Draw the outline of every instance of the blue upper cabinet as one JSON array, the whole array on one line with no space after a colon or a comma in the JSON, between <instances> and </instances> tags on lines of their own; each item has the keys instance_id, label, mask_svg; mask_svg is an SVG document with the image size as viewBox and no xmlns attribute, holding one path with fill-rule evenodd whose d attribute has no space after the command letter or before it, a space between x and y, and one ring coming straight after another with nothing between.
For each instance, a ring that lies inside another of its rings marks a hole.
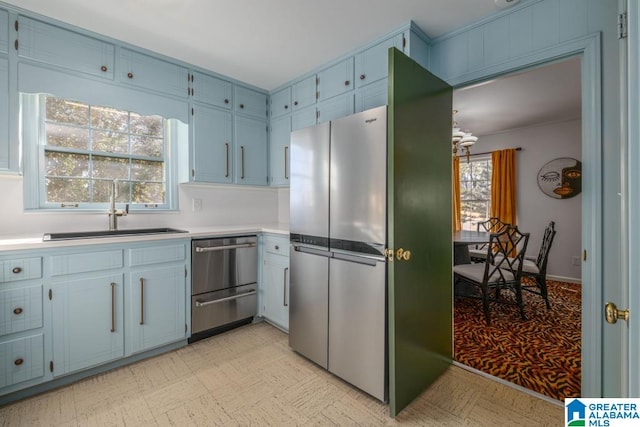
<instances>
[{"instance_id":1,"label":"blue upper cabinet","mask_svg":"<svg viewBox=\"0 0 640 427\"><path fill-rule=\"evenodd\" d=\"M275 93L271 97L271 117L279 117L283 115L291 112L291 87L287 87L282 89Z\"/></svg>"},{"instance_id":2,"label":"blue upper cabinet","mask_svg":"<svg viewBox=\"0 0 640 427\"><path fill-rule=\"evenodd\" d=\"M349 57L349 58L319 72L317 76L317 82L318 100L322 101L344 93L350 91L354 88L353 75L354 77L354 62L353 57Z\"/></svg>"},{"instance_id":3,"label":"blue upper cabinet","mask_svg":"<svg viewBox=\"0 0 640 427\"><path fill-rule=\"evenodd\" d=\"M233 105L233 86L230 82L205 74L197 72L192 73L193 100L222 108L231 109Z\"/></svg>"},{"instance_id":4,"label":"blue upper cabinet","mask_svg":"<svg viewBox=\"0 0 640 427\"><path fill-rule=\"evenodd\" d=\"M239 184L256 185L267 185L267 125L266 121L242 116L235 116L235 182Z\"/></svg>"},{"instance_id":5,"label":"blue upper cabinet","mask_svg":"<svg viewBox=\"0 0 640 427\"><path fill-rule=\"evenodd\" d=\"M291 117L291 129L292 131L315 125L317 120L317 110L314 106L298 111L294 112Z\"/></svg>"},{"instance_id":6,"label":"blue upper cabinet","mask_svg":"<svg viewBox=\"0 0 640 427\"><path fill-rule=\"evenodd\" d=\"M263 93L241 86L235 86L234 100L235 110L236 112L264 119L267 119L267 95Z\"/></svg>"},{"instance_id":7,"label":"blue upper cabinet","mask_svg":"<svg viewBox=\"0 0 640 427\"><path fill-rule=\"evenodd\" d=\"M312 76L304 79L293 84L291 90L292 106L294 111L301 110L316 103L317 79L315 75Z\"/></svg>"},{"instance_id":8,"label":"blue upper cabinet","mask_svg":"<svg viewBox=\"0 0 640 427\"><path fill-rule=\"evenodd\" d=\"M289 170L291 122L291 117L287 116L271 121L271 127L269 151L270 183L273 186L285 186L289 185Z\"/></svg>"},{"instance_id":9,"label":"blue upper cabinet","mask_svg":"<svg viewBox=\"0 0 640 427\"><path fill-rule=\"evenodd\" d=\"M356 88L363 86L381 79L387 77L388 73L388 48L395 47L402 51L404 36L400 33L381 42L363 51L355 56L355 64Z\"/></svg>"},{"instance_id":10,"label":"blue upper cabinet","mask_svg":"<svg viewBox=\"0 0 640 427\"><path fill-rule=\"evenodd\" d=\"M319 103L317 107L317 111L318 123L322 123L352 114L354 113L354 95L351 93L344 95Z\"/></svg>"},{"instance_id":11,"label":"blue upper cabinet","mask_svg":"<svg viewBox=\"0 0 640 427\"><path fill-rule=\"evenodd\" d=\"M190 94L188 70L184 67L171 63L137 52L127 49L121 47L119 58L119 78L120 82L180 97L186 97Z\"/></svg>"},{"instance_id":12,"label":"blue upper cabinet","mask_svg":"<svg viewBox=\"0 0 640 427\"><path fill-rule=\"evenodd\" d=\"M192 152L191 181L202 182L232 183L233 179L232 126L232 116L231 112L201 105L194 105L191 120L191 144Z\"/></svg>"},{"instance_id":13,"label":"blue upper cabinet","mask_svg":"<svg viewBox=\"0 0 640 427\"><path fill-rule=\"evenodd\" d=\"M114 76L114 45L97 39L51 25L20 15L17 22L18 34L17 44L19 57L49 64L66 69L113 80Z\"/></svg>"},{"instance_id":14,"label":"blue upper cabinet","mask_svg":"<svg viewBox=\"0 0 640 427\"><path fill-rule=\"evenodd\" d=\"M8 47L9 43L8 42L9 38L8 12L4 10L0 10L0 53L8 53Z\"/></svg>"},{"instance_id":15,"label":"blue upper cabinet","mask_svg":"<svg viewBox=\"0 0 640 427\"><path fill-rule=\"evenodd\" d=\"M360 90L356 91L355 112L361 112L373 108L385 105L388 103L388 78L383 78L369 85L362 87Z\"/></svg>"},{"instance_id":16,"label":"blue upper cabinet","mask_svg":"<svg viewBox=\"0 0 640 427\"><path fill-rule=\"evenodd\" d=\"M8 63L7 59L0 58L0 170L9 168L9 157L11 147L9 141L9 82Z\"/></svg>"}]
</instances>

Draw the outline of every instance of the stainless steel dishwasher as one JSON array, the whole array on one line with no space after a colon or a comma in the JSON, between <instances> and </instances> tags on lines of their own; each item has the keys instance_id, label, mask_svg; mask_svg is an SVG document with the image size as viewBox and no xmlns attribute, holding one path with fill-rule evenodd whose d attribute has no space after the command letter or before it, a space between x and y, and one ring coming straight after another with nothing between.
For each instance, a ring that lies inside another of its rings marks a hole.
<instances>
[{"instance_id":1,"label":"stainless steel dishwasher","mask_svg":"<svg viewBox=\"0 0 640 427\"><path fill-rule=\"evenodd\" d=\"M192 240L192 335L188 342L192 342L238 325L251 322L257 311L257 236L246 236Z\"/></svg>"}]
</instances>

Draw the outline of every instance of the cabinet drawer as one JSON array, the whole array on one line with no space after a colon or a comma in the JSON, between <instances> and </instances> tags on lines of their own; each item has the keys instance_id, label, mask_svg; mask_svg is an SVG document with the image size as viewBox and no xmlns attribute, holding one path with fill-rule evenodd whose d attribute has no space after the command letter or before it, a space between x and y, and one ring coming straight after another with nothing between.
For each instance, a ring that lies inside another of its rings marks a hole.
<instances>
[{"instance_id":1,"label":"cabinet drawer","mask_svg":"<svg viewBox=\"0 0 640 427\"><path fill-rule=\"evenodd\" d=\"M5 260L1 263L3 272L0 275L0 282L9 282L32 279L41 278L42 276L42 257L30 257L32 258L12 259Z\"/></svg>"},{"instance_id":2,"label":"cabinet drawer","mask_svg":"<svg viewBox=\"0 0 640 427\"><path fill-rule=\"evenodd\" d=\"M264 250L269 253L277 254L287 256L289 255L289 239L286 237L269 236L265 236L263 242L264 246Z\"/></svg>"},{"instance_id":3,"label":"cabinet drawer","mask_svg":"<svg viewBox=\"0 0 640 427\"><path fill-rule=\"evenodd\" d=\"M63 68L113 80L114 74L114 45L80 34L19 15L18 22L18 53L20 57L42 62Z\"/></svg>"},{"instance_id":4,"label":"cabinet drawer","mask_svg":"<svg viewBox=\"0 0 640 427\"><path fill-rule=\"evenodd\" d=\"M184 244L178 245L138 248L129 250L130 262L130 266L135 266L171 262L184 260L186 257L186 249Z\"/></svg>"},{"instance_id":5,"label":"cabinet drawer","mask_svg":"<svg viewBox=\"0 0 640 427\"><path fill-rule=\"evenodd\" d=\"M6 290L0 291L0 335L4 335L42 327L43 323L42 290L42 285Z\"/></svg>"},{"instance_id":6,"label":"cabinet drawer","mask_svg":"<svg viewBox=\"0 0 640 427\"><path fill-rule=\"evenodd\" d=\"M8 386L40 377L44 375L44 357L43 334L36 335L0 343L0 388Z\"/></svg>"},{"instance_id":7,"label":"cabinet drawer","mask_svg":"<svg viewBox=\"0 0 640 427\"><path fill-rule=\"evenodd\" d=\"M233 88L231 83L218 78L197 72L193 72L193 89L194 87L193 100L224 108L231 109L233 100Z\"/></svg>"},{"instance_id":8,"label":"cabinet drawer","mask_svg":"<svg viewBox=\"0 0 640 427\"><path fill-rule=\"evenodd\" d=\"M120 49L119 80L124 83L134 85L140 87L181 97L188 97L188 70L183 67L143 54L126 49Z\"/></svg>"},{"instance_id":9,"label":"cabinet drawer","mask_svg":"<svg viewBox=\"0 0 640 427\"><path fill-rule=\"evenodd\" d=\"M123 250L113 250L109 251L82 253L54 256L51 257L51 276L56 276L114 269L123 267Z\"/></svg>"}]
</instances>

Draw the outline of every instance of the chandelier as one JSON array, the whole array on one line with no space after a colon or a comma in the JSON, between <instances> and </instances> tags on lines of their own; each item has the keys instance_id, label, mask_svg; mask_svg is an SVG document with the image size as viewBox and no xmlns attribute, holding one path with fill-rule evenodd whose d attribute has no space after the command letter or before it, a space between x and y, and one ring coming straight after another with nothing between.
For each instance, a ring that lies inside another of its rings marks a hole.
<instances>
[{"instance_id":1,"label":"chandelier","mask_svg":"<svg viewBox=\"0 0 640 427\"><path fill-rule=\"evenodd\" d=\"M458 110L453 110L452 113L453 120L452 137L452 153L454 157L458 155L458 151L459 149L462 155L466 155L467 159L467 162L469 162L470 152L470 147L477 142L478 138L475 136L473 136L471 132L466 132L461 130L455 118L455 114L458 113Z\"/></svg>"}]
</instances>

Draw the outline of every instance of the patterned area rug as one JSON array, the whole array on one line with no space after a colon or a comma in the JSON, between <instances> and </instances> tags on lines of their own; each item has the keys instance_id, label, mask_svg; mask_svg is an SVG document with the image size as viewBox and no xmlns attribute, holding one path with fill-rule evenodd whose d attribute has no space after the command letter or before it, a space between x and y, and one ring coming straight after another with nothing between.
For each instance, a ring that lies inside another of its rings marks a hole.
<instances>
[{"instance_id":1,"label":"patterned area rug","mask_svg":"<svg viewBox=\"0 0 640 427\"><path fill-rule=\"evenodd\" d=\"M468 366L558 400L571 397L580 397L581 387L581 285L548 280L548 287L551 309L547 310L542 297L523 291L525 311L528 320L522 321L517 306L495 303L491 303L492 326L486 325L481 301L467 298L456 298L454 306L454 360ZM508 292L503 291L504 299L509 298Z\"/></svg>"}]
</instances>

